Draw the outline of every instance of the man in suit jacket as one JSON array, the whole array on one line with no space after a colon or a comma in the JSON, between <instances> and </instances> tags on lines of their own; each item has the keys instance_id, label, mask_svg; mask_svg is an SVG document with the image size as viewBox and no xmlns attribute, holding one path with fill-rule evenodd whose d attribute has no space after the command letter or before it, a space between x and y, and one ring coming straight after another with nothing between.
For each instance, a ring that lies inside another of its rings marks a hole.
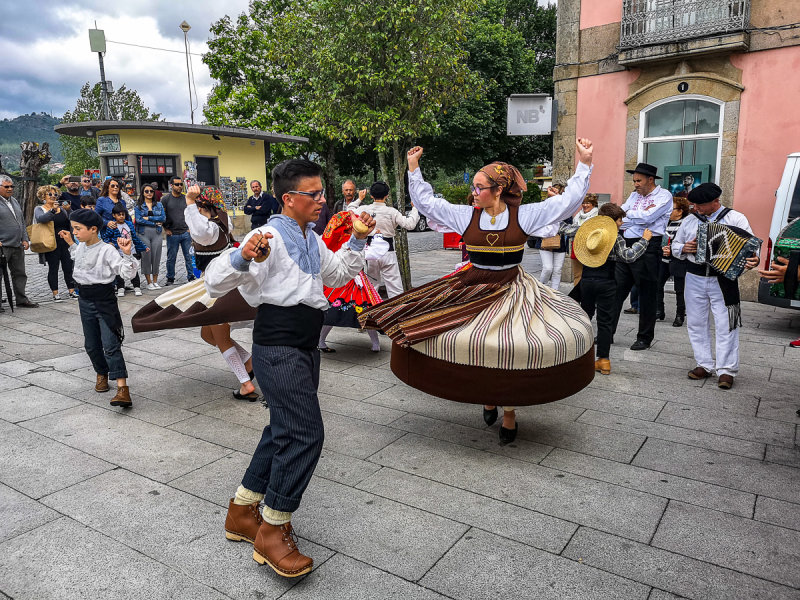
<instances>
[{"instance_id":1,"label":"man in suit jacket","mask_svg":"<svg viewBox=\"0 0 800 600\"><path fill-rule=\"evenodd\" d=\"M262 192L262 186L259 181L255 180L250 184L253 195L248 200L244 208L244 213L251 216L251 230L266 224L272 214L279 214L281 211L279 203L273 196L266 192Z\"/></svg>"},{"instance_id":2,"label":"man in suit jacket","mask_svg":"<svg viewBox=\"0 0 800 600\"><path fill-rule=\"evenodd\" d=\"M22 211L19 204L12 194L14 186L13 180L6 175L0 175L0 251L5 257L10 274L17 307L37 308L38 304L31 302L26 295L25 291L27 280L25 269L24 252L29 246L29 240ZM4 311L1 305L0 311Z\"/></svg>"}]
</instances>

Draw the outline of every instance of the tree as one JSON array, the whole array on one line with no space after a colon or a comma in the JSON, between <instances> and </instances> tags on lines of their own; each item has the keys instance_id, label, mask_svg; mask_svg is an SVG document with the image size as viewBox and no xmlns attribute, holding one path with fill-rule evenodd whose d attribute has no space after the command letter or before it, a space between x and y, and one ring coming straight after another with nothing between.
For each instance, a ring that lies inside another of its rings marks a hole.
<instances>
[{"instance_id":1,"label":"tree","mask_svg":"<svg viewBox=\"0 0 800 600\"><path fill-rule=\"evenodd\" d=\"M97 151L97 143L95 139L61 135L60 139L62 146L66 173L81 174L85 168L99 168L99 159ZM128 89L124 83L109 99L112 119L131 121L158 121L162 116L157 113L151 113L135 90ZM82 87L75 108L71 111L66 111L62 119L63 123L103 120L101 88L99 83L91 87L87 81Z\"/></svg>"},{"instance_id":2,"label":"tree","mask_svg":"<svg viewBox=\"0 0 800 600\"><path fill-rule=\"evenodd\" d=\"M466 54L463 47L468 12L471 6L464 0L376 0L367 4L345 0L253 0L249 14L238 18L236 27L226 19L215 24L217 39L210 43L212 51L226 48L225 60L211 59L212 76L224 75L225 80L209 103L219 104L206 112L220 111L226 117L248 114L257 116L272 130L287 126L295 134L308 130L328 168L334 163L337 145L361 140L377 150L382 177L389 180L390 167L386 156L390 152L397 208L403 212L405 205L403 174L405 170L405 149L409 141L438 130L437 114L446 107L458 103L480 85L466 66ZM410 286L406 236L401 230L396 243L405 287ZM236 31L243 39L229 39Z\"/></svg>"}]
</instances>

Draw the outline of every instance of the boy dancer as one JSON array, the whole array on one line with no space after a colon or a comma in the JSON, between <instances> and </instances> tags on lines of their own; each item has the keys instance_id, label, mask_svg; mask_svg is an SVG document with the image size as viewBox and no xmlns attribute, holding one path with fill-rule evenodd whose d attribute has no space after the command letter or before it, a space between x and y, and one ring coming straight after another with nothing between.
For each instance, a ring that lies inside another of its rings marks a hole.
<instances>
[{"instance_id":1,"label":"boy dancer","mask_svg":"<svg viewBox=\"0 0 800 600\"><path fill-rule=\"evenodd\" d=\"M109 391L108 378L117 379L117 392L110 402L110 406L131 407L132 403L127 382L127 371L121 347L124 336L123 325L114 290L114 281L117 276L131 278L137 272L138 262L131 256L132 242L130 238L119 238L120 253L112 246L101 241L98 236L98 231L104 224L102 217L93 210L79 209L70 213L70 219L77 244L67 230L58 234L68 245L74 264L73 277L79 288L79 306L85 341L85 349L97 374L95 392Z\"/></svg>"},{"instance_id":2,"label":"boy dancer","mask_svg":"<svg viewBox=\"0 0 800 600\"><path fill-rule=\"evenodd\" d=\"M334 254L313 231L313 224L318 220L324 196L320 166L306 160L286 160L272 171L274 193L282 207L282 214L272 216L267 224L250 232L239 248L229 250L211 262L205 271L205 285L211 297L220 297L236 287L249 305L258 307L253 333L253 367L270 409L270 423L265 429L240 486L231 500L225 524L226 536L229 540L254 542L253 559L262 564L268 564L283 577L295 577L310 572L314 561L298 551L291 523L292 512L297 509L320 456L324 435L322 417L317 396L320 362L317 343L328 304L322 286L339 287L355 277L364 266L363 250L366 238L374 226L374 220L363 212L349 242ZM262 500L264 505L259 515L258 507Z\"/></svg>"},{"instance_id":3,"label":"boy dancer","mask_svg":"<svg viewBox=\"0 0 800 600\"><path fill-rule=\"evenodd\" d=\"M597 216L585 221L577 231L573 246L577 259L584 265L581 278L575 289L579 295L581 306L591 319L597 309L597 329L595 370L605 375L610 374L611 368L609 356L612 339L617 286L615 276L617 263L632 263L644 254L652 235L648 228L643 231L642 237L628 247L619 231L626 213L617 205L610 202L600 207Z\"/></svg>"}]
</instances>

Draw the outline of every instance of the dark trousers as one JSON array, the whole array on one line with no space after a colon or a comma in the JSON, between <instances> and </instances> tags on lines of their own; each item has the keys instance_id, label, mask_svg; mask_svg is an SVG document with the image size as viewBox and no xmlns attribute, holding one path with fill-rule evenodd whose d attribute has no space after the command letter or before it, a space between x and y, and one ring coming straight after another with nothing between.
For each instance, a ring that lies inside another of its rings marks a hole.
<instances>
[{"instance_id":1,"label":"dark trousers","mask_svg":"<svg viewBox=\"0 0 800 600\"><path fill-rule=\"evenodd\" d=\"M657 305L659 313L665 314L664 293L664 287L671 274L670 269L670 263L666 263L662 261L660 264L658 288L657 293ZM686 310L684 295L685 283L685 276L673 276L677 307L676 314L685 316Z\"/></svg>"},{"instance_id":2,"label":"dark trousers","mask_svg":"<svg viewBox=\"0 0 800 600\"><path fill-rule=\"evenodd\" d=\"M140 286L141 282L138 270L135 276L131 280L132 286L136 288ZM115 276L115 284L117 289L124 288L124 279L119 276Z\"/></svg>"},{"instance_id":3,"label":"dark trousers","mask_svg":"<svg viewBox=\"0 0 800 600\"><path fill-rule=\"evenodd\" d=\"M591 320L596 310L597 320L597 333L596 354L597 358L609 358L616 301L616 293L617 287L615 279L588 279L584 276L579 283L580 289L580 304Z\"/></svg>"},{"instance_id":4,"label":"dark trousers","mask_svg":"<svg viewBox=\"0 0 800 600\"><path fill-rule=\"evenodd\" d=\"M80 315L85 339L84 346L96 373L102 375L107 375L109 379L128 378L125 361L122 353L120 340L103 319L98 310L96 301L88 300L81 294L79 300ZM116 309L116 298L114 298L115 307Z\"/></svg>"},{"instance_id":5,"label":"dark trousers","mask_svg":"<svg viewBox=\"0 0 800 600\"><path fill-rule=\"evenodd\" d=\"M302 496L309 483L322 451L324 436L324 428L317 393L320 369L320 355L317 349L307 350L285 346L265 346L253 344L253 368L258 382L268 404L270 413L270 424L265 428L242 481L243 486L252 491L265 494L264 503L272 509L283 512L293 512L299 507Z\"/></svg>"},{"instance_id":6,"label":"dark trousers","mask_svg":"<svg viewBox=\"0 0 800 600\"><path fill-rule=\"evenodd\" d=\"M60 265L64 276L65 283L68 289L75 289L75 283L72 277L74 263L69 253L69 247L61 238L57 238L57 246L55 250L45 253L44 257L48 265L48 272L47 279L50 289L54 292L59 289L58 274L59 265Z\"/></svg>"},{"instance_id":7,"label":"dark trousers","mask_svg":"<svg viewBox=\"0 0 800 600\"><path fill-rule=\"evenodd\" d=\"M175 275L176 261L179 247L183 255L188 280L194 279L194 275L192 269L190 252L191 242L191 237L188 231L181 234L174 234L166 236L167 248L166 275L168 279L175 280Z\"/></svg>"},{"instance_id":8,"label":"dark trousers","mask_svg":"<svg viewBox=\"0 0 800 600\"><path fill-rule=\"evenodd\" d=\"M639 292L639 326L636 339L649 344L653 341L656 319L658 275L661 252L661 236L652 236L644 255L632 263L617 262L615 275L617 284L616 306L614 312L613 333L616 333L619 317L626 299L635 283ZM637 240L625 238L627 245L631 246Z\"/></svg>"},{"instance_id":9,"label":"dark trousers","mask_svg":"<svg viewBox=\"0 0 800 600\"><path fill-rule=\"evenodd\" d=\"M17 304L30 301L26 295L25 290L27 283L27 277L25 267L24 251L21 246L16 247L2 246L3 255L5 256L15 298ZM9 305L12 298L8 298Z\"/></svg>"}]
</instances>

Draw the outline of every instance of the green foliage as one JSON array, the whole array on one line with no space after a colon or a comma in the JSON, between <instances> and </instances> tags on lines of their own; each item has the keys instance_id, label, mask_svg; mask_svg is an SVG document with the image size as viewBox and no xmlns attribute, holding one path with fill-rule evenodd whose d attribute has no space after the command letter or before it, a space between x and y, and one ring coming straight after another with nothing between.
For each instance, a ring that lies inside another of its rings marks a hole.
<instances>
[{"instance_id":1,"label":"green foliage","mask_svg":"<svg viewBox=\"0 0 800 600\"><path fill-rule=\"evenodd\" d=\"M446 183L436 188L437 192L441 194L447 201L453 204L468 204L471 199L471 188L470 184L452 184ZM527 184L528 189L523 194L522 204L541 202L541 188L534 181L528 181Z\"/></svg>"},{"instance_id":2,"label":"green foliage","mask_svg":"<svg viewBox=\"0 0 800 600\"><path fill-rule=\"evenodd\" d=\"M81 174L85 168L99 168L99 160L95 139L61 135L60 138L65 164L64 172L71 174ZM135 90L129 89L123 84L109 99L112 119L131 121L158 121L162 116L157 113L151 113ZM82 87L75 108L71 111L66 111L62 119L63 123L103 120L101 88L99 83L91 87L87 81Z\"/></svg>"},{"instance_id":3,"label":"green foliage","mask_svg":"<svg viewBox=\"0 0 800 600\"><path fill-rule=\"evenodd\" d=\"M20 143L27 141L35 141L41 144L45 142L49 142L54 162L61 162L63 158L59 136L54 132L53 128L60 120L45 113L32 113L18 116L12 119L0 119L0 155L2 155L2 166L10 171L19 169L19 161L21 157Z\"/></svg>"}]
</instances>

